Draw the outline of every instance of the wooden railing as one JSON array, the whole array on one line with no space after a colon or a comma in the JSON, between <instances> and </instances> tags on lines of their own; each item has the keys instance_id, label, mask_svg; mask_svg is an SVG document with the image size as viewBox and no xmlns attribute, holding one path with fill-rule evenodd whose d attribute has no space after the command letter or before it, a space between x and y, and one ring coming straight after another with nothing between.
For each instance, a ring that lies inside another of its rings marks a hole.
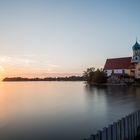
<instances>
[{"instance_id":1,"label":"wooden railing","mask_svg":"<svg viewBox=\"0 0 140 140\"><path fill-rule=\"evenodd\" d=\"M136 136L140 135L140 111L138 111L136 112L131 114L125 117L120 120L119 120L116 122L115 122L107 127L103 128L103 130L98 130L96 134L92 135L88 138L82 139L85 140L133 140L137 137Z\"/></svg>"}]
</instances>

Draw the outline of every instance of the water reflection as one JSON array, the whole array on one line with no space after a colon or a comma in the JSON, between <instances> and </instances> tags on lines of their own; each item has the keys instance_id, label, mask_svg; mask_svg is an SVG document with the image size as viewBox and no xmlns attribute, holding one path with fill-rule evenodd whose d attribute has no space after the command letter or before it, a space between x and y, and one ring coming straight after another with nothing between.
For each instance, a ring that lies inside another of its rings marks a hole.
<instances>
[{"instance_id":1,"label":"water reflection","mask_svg":"<svg viewBox=\"0 0 140 140\"><path fill-rule=\"evenodd\" d=\"M22 140L31 139L39 140L41 139L54 140L58 139L77 140L86 137L95 132L99 129L136 110L140 109L140 87L114 86L89 87L85 87L84 82L16 82L12 83L0 83L0 130L0 138L5 140L18 139Z\"/></svg>"},{"instance_id":2,"label":"water reflection","mask_svg":"<svg viewBox=\"0 0 140 140\"><path fill-rule=\"evenodd\" d=\"M97 95L99 97L101 96L104 100L100 101L102 100L98 101L101 102L103 101L106 102L106 108L107 114L116 118L116 117L118 118L122 116L123 115L131 113L131 112L139 109L140 107L140 102L139 104L140 98L140 87L136 87L122 86L102 86L98 87L85 87L86 90L88 94L86 95L90 98L95 99L95 97L90 97Z\"/></svg>"}]
</instances>

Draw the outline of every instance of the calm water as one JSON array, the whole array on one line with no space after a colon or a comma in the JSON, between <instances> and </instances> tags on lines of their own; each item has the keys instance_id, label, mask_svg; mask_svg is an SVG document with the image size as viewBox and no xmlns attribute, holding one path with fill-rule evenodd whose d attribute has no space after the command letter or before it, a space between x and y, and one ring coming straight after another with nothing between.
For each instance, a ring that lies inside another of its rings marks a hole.
<instances>
[{"instance_id":1,"label":"calm water","mask_svg":"<svg viewBox=\"0 0 140 140\"><path fill-rule=\"evenodd\" d=\"M86 88L83 82L9 82L5 83L1 82L0 85L0 138L3 140L32 140L30 139L39 140L80 140L85 137L87 137L91 134L96 132L99 129L115 121L136 110L140 109L140 87L127 87L113 86L115 87Z\"/></svg>"}]
</instances>

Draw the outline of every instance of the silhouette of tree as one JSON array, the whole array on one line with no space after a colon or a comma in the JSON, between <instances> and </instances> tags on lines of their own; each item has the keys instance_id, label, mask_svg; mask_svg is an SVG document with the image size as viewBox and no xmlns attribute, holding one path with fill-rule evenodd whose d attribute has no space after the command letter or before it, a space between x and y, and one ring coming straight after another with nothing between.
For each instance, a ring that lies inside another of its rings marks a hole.
<instances>
[{"instance_id":1,"label":"silhouette of tree","mask_svg":"<svg viewBox=\"0 0 140 140\"><path fill-rule=\"evenodd\" d=\"M84 71L83 75L84 79L88 82L86 83L91 85L94 84L106 83L107 81L107 77L105 73L104 73L102 69L97 69L96 71L94 67L90 67L92 68L89 68L85 71Z\"/></svg>"}]
</instances>

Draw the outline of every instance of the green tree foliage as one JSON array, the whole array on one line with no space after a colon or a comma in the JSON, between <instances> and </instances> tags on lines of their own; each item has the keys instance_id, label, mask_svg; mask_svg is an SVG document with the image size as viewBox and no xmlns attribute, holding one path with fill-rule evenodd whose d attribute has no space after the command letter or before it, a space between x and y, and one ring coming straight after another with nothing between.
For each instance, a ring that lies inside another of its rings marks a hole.
<instances>
[{"instance_id":1,"label":"green tree foliage","mask_svg":"<svg viewBox=\"0 0 140 140\"><path fill-rule=\"evenodd\" d=\"M86 80L88 84L97 84L106 83L107 79L107 77L105 73L104 73L102 69L100 69L102 70L98 69L96 71L94 67L90 67L92 68L88 68L85 72L84 70L83 76L85 80Z\"/></svg>"}]
</instances>

